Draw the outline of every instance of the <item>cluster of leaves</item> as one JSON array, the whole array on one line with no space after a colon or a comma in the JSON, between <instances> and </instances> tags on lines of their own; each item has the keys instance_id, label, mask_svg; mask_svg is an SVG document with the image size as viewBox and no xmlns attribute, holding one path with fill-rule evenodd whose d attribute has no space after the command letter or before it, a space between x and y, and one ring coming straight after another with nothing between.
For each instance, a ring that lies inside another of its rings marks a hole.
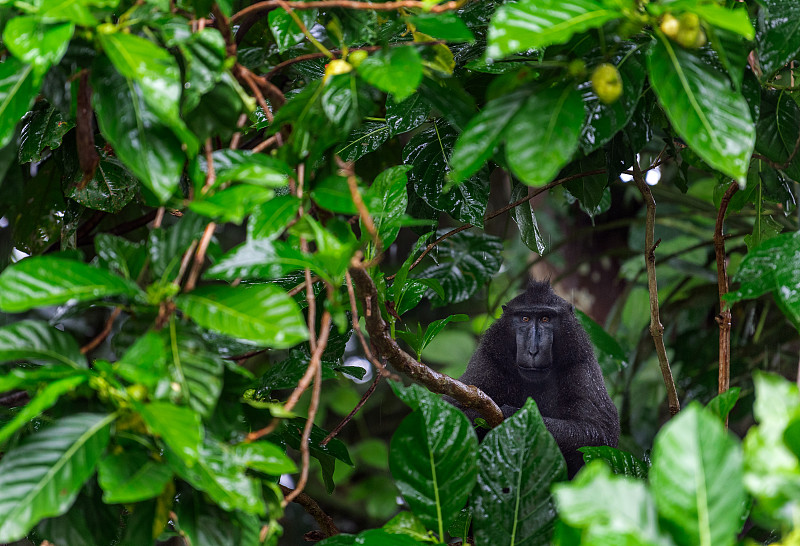
<instances>
[{"instance_id":1,"label":"cluster of leaves","mask_svg":"<svg viewBox=\"0 0 800 546\"><path fill-rule=\"evenodd\" d=\"M525 246L542 255L548 247L527 197L558 186L554 201L578 204L593 218L608 210L621 173L648 156L674 168L676 193L699 200L706 242L718 212L752 211L738 224L746 249L729 303L771 294L788 321L800 328L799 240L795 232L793 183L800 177L800 110L791 65L800 51L800 8L790 0L752 2L596 0L447 3L408 0L400 5L273 3L99 0L19 2L0 0L0 373L0 394L11 409L0 412L0 543L23 539L69 544L147 544L181 535L193 545L278 543L284 498L277 478L298 471L304 484L309 455L318 461L329 494L335 484L336 461L353 466L347 446L314 424L322 381L365 373L341 362L359 310L351 301L350 267L366 268L390 329L419 356L458 315L398 330L427 300L435 307L464 303L487 287L503 266L503 240L486 232L492 170L500 166L515 182L506 199ZM782 411L755 406L762 424L745 439L745 471L738 446L704 410L691 407L657 436L650 485L614 476L594 462L575 483L555 489L562 523L558 524L549 485L564 478L563 464L532 403L491 433L479 448L467 418L422 388L394 389L414 411L397 429L388 455L392 478L412 511L379 529L329 539L329 544L411 544L467 535L485 544L543 543L557 526L556 540L568 544L622 535L634 543L723 544L732 542L747 511L743 483L756 503L751 515L760 523L790 530L796 518L796 392L785 393ZM592 84L594 68L611 64L618 72L623 91L614 102ZM603 357L622 362L627 354L598 325L583 317ZM628 454L594 450L586 457L606 459L616 472L647 467ZM594 504L613 490L633 500L623 512ZM762 406L790 387L764 378ZM314 389L306 412L296 399L313 379ZM677 34L664 23L696 21ZM302 452L300 470L286 450ZM721 196L732 187L742 187L728 202Z\"/></svg>"}]
</instances>

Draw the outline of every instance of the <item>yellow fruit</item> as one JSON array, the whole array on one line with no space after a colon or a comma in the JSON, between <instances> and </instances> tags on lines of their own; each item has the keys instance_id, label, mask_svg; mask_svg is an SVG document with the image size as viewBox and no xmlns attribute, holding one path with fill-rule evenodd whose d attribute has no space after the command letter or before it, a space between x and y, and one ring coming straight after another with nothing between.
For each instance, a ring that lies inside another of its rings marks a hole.
<instances>
[{"instance_id":1,"label":"yellow fruit","mask_svg":"<svg viewBox=\"0 0 800 546\"><path fill-rule=\"evenodd\" d=\"M679 30L676 36L674 37L675 41L685 48L695 48L700 47L696 44L704 45L705 41L704 33L700 25L699 17L696 14L689 12L681 14L679 21Z\"/></svg>"},{"instance_id":2,"label":"yellow fruit","mask_svg":"<svg viewBox=\"0 0 800 546\"><path fill-rule=\"evenodd\" d=\"M585 74L586 69L585 62L581 59L574 59L569 63L568 67L568 71L571 76L580 76Z\"/></svg>"},{"instance_id":3,"label":"yellow fruit","mask_svg":"<svg viewBox=\"0 0 800 546\"><path fill-rule=\"evenodd\" d=\"M133 400L140 401L144 400L147 396L148 392L147 388L141 384L135 384L126 388L127 393Z\"/></svg>"},{"instance_id":4,"label":"yellow fruit","mask_svg":"<svg viewBox=\"0 0 800 546\"><path fill-rule=\"evenodd\" d=\"M660 27L661 30L664 34L672 39L676 38L680 30L680 21L671 14L668 13L663 16Z\"/></svg>"},{"instance_id":5,"label":"yellow fruit","mask_svg":"<svg viewBox=\"0 0 800 546\"><path fill-rule=\"evenodd\" d=\"M325 74L323 78L323 83L327 82L330 77L336 75L344 74L352 71L353 67L351 64L344 60L340 59L334 59L327 64L325 70Z\"/></svg>"},{"instance_id":6,"label":"yellow fruit","mask_svg":"<svg viewBox=\"0 0 800 546\"><path fill-rule=\"evenodd\" d=\"M368 56L368 52L363 50L356 50L351 53L348 57L348 61L352 66L357 68Z\"/></svg>"},{"instance_id":7,"label":"yellow fruit","mask_svg":"<svg viewBox=\"0 0 800 546\"><path fill-rule=\"evenodd\" d=\"M619 99L623 91L623 85L620 74L616 67L612 64L608 63L603 63L595 68L592 74L591 79L592 87L599 100L605 104L610 104Z\"/></svg>"}]
</instances>

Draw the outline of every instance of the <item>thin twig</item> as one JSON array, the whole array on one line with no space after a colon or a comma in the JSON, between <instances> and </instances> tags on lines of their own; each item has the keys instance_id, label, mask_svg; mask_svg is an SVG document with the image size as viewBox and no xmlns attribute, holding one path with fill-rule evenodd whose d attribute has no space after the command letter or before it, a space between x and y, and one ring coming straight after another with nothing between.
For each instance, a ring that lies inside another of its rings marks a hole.
<instances>
[{"instance_id":1,"label":"thin twig","mask_svg":"<svg viewBox=\"0 0 800 546\"><path fill-rule=\"evenodd\" d=\"M383 376L377 373L375 379L356 405L345 418L341 420L327 436L320 442L319 446L325 446L335 437L336 437L347 424L364 405L374 392L379 382Z\"/></svg>"},{"instance_id":2,"label":"thin twig","mask_svg":"<svg viewBox=\"0 0 800 546\"><path fill-rule=\"evenodd\" d=\"M720 394L728 390L730 382L730 343L731 321L732 316L728 302L723 298L728 291L729 283L727 272L725 244L723 233L723 226L724 220L730 200L738 190L738 183L733 182L722 197L716 221L713 240L716 258L720 312L716 319L719 326L719 361L718 390Z\"/></svg>"},{"instance_id":3,"label":"thin twig","mask_svg":"<svg viewBox=\"0 0 800 546\"><path fill-rule=\"evenodd\" d=\"M474 386L464 384L421 363L402 350L389 333L388 327L381 315L378 294L372 279L361 262L355 258L350 262L350 271L358 297L365 302L365 319L370 339L379 354L400 371L432 392L447 395L457 400L462 406L478 410L490 425L494 427L502 422L503 414L495 402L481 390Z\"/></svg>"},{"instance_id":4,"label":"thin twig","mask_svg":"<svg viewBox=\"0 0 800 546\"><path fill-rule=\"evenodd\" d=\"M201 195L205 195L214 184L216 180L215 168L213 158L213 147L211 138L208 138L205 143L205 153L207 164L207 171L204 185L201 190Z\"/></svg>"},{"instance_id":5,"label":"thin twig","mask_svg":"<svg viewBox=\"0 0 800 546\"><path fill-rule=\"evenodd\" d=\"M606 173L606 169L595 169L597 170L588 171L569 176L559 179L539 188L536 188L526 196L495 211L489 214L484 217L484 222L488 221L532 199L538 195L555 187L569 181L593 175ZM419 257L409 266L409 271L415 268L431 250L444 240L458 233L475 226L473 224L467 223L452 230L444 234L428 245ZM394 279L395 275L386 276L386 280Z\"/></svg>"},{"instance_id":6,"label":"thin twig","mask_svg":"<svg viewBox=\"0 0 800 546\"><path fill-rule=\"evenodd\" d=\"M358 9L380 11L393 11L406 8L417 8L428 9L432 13L439 13L458 9L465 3L463 0L447 2L431 7L429 2L413 0L400 0L381 3L362 2L354 0L314 0L305 2L301 1L287 1L287 5L294 9L335 8ZM269 11L279 5L278 0L266 0L249 6L239 11L231 17L231 24L235 24L242 18L250 14L265 11Z\"/></svg>"},{"instance_id":7,"label":"thin twig","mask_svg":"<svg viewBox=\"0 0 800 546\"><path fill-rule=\"evenodd\" d=\"M116 319L120 314L123 309L120 307L115 307L105 324L103 330L93 339L88 343L82 347L80 349L81 354L86 354L98 347L108 336L111 332L114 323Z\"/></svg>"},{"instance_id":8,"label":"thin twig","mask_svg":"<svg viewBox=\"0 0 800 546\"><path fill-rule=\"evenodd\" d=\"M193 265L184 288L184 292L191 292L195 287L201 269L205 259L205 255L216 226L215 222L210 222L205 229L198 246Z\"/></svg>"},{"instance_id":9,"label":"thin twig","mask_svg":"<svg viewBox=\"0 0 800 546\"><path fill-rule=\"evenodd\" d=\"M651 191L645 180L639 167L638 162L634 161L633 168L633 180L641 193L646 205L645 255L647 271L651 318L650 327L650 332L653 339L666 389L670 415L676 415L680 409L680 405L677 394L674 381L663 341L663 334L664 328L660 321L655 261L655 249L661 241L655 242L655 222L656 204Z\"/></svg>"},{"instance_id":10,"label":"thin twig","mask_svg":"<svg viewBox=\"0 0 800 546\"><path fill-rule=\"evenodd\" d=\"M173 283L177 286L179 286L187 269L193 253L194 252L198 242L195 238L190 244L189 248L185 251L180 264L179 271Z\"/></svg>"},{"instance_id":11,"label":"thin twig","mask_svg":"<svg viewBox=\"0 0 800 546\"><path fill-rule=\"evenodd\" d=\"M319 526L323 533L328 537L333 536L340 533L333 520L329 515L322 510L316 501L304 493L299 493L292 501L303 507L308 514L312 516ZM293 492L293 489L280 485L282 492L287 496Z\"/></svg>"},{"instance_id":12,"label":"thin twig","mask_svg":"<svg viewBox=\"0 0 800 546\"><path fill-rule=\"evenodd\" d=\"M242 134L240 130L233 135L229 144L229 149L234 150L238 149L238 148ZM248 118L246 114L241 114L237 122L237 128L241 129L247 121Z\"/></svg>"},{"instance_id":13,"label":"thin twig","mask_svg":"<svg viewBox=\"0 0 800 546\"><path fill-rule=\"evenodd\" d=\"M374 255L378 256L381 250L382 244L373 220L368 210L358 189L353 163L343 161L337 154L336 161L342 173L346 178L352 200L356 207L363 225L369 234L373 242L375 248Z\"/></svg>"}]
</instances>

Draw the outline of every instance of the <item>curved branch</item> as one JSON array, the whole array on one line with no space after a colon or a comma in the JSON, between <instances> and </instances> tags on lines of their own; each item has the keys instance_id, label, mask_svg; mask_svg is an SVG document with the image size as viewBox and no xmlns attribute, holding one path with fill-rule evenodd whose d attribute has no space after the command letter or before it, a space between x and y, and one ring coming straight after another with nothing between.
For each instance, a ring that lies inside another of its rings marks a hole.
<instances>
[{"instance_id":1,"label":"curved branch","mask_svg":"<svg viewBox=\"0 0 800 546\"><path fill-rule=\"evenodd\" d=\"M676 415L680 409L680 405L666 350L663 341L663 334L664 328L660 321L655 262L655 249L661 241L654 242L655 235L654 231L656 206L651 190L645 181L637 161L633 162L633 180L641 193L646 205L646 219L645 252L651 315L650 330L654 343L666 389L670 415Z\"/></svg>"},{"instance_id":2,"label":"curved branch","mask_svg":"<svg viewBox=\"0 0 800 546\"><path fill-rule=\"evenodd\" d=\"M393 11L408 8L419 8L426 9L430 6L430 2L414 0L401 0L378 3L366 2L354 0L312 0L310 1L287 1L286 4L293 9L334 8L381 11ZM231 16L231 24L235 24L242 18L255 13L267 12L279 5L278 0L267 0L250 5ZM431 13L439 13L460 8L466 2L453 0L434 6L428 11Z\"/></svg>"},{"instance_id":3,"label":"curved branch","mask_svg":"<svg viewBox=\"0 0 800 546\"><path fill-rule=\"evenodd\" d=\"M328 514L323 511L315 500L304 493L299 493L291 500L303 507L307 513L313 517L326 537L330 537L340 533L332 518ZM296 491L280 484L279 486L286 497Z\"/></svg>"},{"instance_id":4,"label":"curved branch","mask_svg":"<svg viewBox=\"0 0 800 546\"><path fill-rule=\"evenodd\" d=\"M477 409L492 428L503 422L503 414L495 402L487 395L475 386L463 384L459 381L432 369L412 357L402 349L390 335L387 325L381 315L378 295L374 283L361 262L353 259L349 271L354 283L357 295L365 304L365 320L370 339L379 353L397 369L432 392L449 396L458 401L463 407Z\"/></svg>"}]
</instances>

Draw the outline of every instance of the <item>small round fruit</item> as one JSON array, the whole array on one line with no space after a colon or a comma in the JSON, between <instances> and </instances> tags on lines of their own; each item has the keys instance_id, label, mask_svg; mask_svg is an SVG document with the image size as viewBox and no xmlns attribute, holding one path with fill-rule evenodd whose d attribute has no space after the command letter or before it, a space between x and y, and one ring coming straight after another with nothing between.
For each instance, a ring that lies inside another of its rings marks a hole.
<instances>
[{"instance_id":1,"label":"small round fruit","mask_svg":"<svg viewBox=\"0 0 800 546\"><path fill-rule=\"evenodd\" d=\"M340 59L334 59L327 64L325 68L325 74L323 78L323 82L327 82L328 79L332 76L348 73L348 72L352 71L353 67L351 64L344 60Z\"/></svg>"},{"instance_id":2,"label":"small round fruit","mask_svg":"<svg viewBox=\"0 0 800 546\"><path fill-rule=\"evenodd\" d=\"M667 36L672 39L676 38L680 30L680 21L670 13L668 13L663 16L660 27L661 31Z\"/></svg>"},{"instance_id":3,"label":"small round fruit","mask_svg":"<svg viewBox=\"0 0 800 546\"><path fill-rule=\"evenodd\" d=\"M351 52L348 57L348 61L352 66L357 68L368 56L368 52L363 50L356 50Z\"/></svg>"},{"instance_id":4,"label":"small round fruit","mask_svg":"<svg viewBox=\"0 0 800 546\"><path fill-rule=\"evenodd\" d=\"M679 30L677 34L674 38L675 41L685 48L693 49L699 47L697 44L703 45L705 41L704 33L700 25L700 19L695 13L688 12L681 14L679 21Z\"/></svg>"},{"instance_id":5,"label":"small round fruit","mask_svg":"<svg viewBox=\"0 0 800 546\"><path fill-rule=\"evenodd\" d=\"M619 99L623 91L623 85L620 74L616 67L612 64L608 63L604 63L596 67L591 77L591 81L592 87L599 100L605 104L610 104Z\"/></svg>"},{"instance_id":6,"label":"small round fruit","mask_svg":"<svg viewBox=\"0 0 800 546\"><path fill-rule=\"evenodd\" d=\"M580 76L585 74L586 70L585 62L581 59L574 59L569 63L568 68L568 73L572 76Z\"/></svg>"},{"instance_id":7,"label":"small round fruit","mask_svg":"<svg viewBox=\"0 0 800 546\"><path fill-rule=\"evenodd\" d=\"M141 384L137 383L126 388L127 393L133 400L140 401L146 399L148 392L147 387Z\"/></svg>"}]
</instances>

